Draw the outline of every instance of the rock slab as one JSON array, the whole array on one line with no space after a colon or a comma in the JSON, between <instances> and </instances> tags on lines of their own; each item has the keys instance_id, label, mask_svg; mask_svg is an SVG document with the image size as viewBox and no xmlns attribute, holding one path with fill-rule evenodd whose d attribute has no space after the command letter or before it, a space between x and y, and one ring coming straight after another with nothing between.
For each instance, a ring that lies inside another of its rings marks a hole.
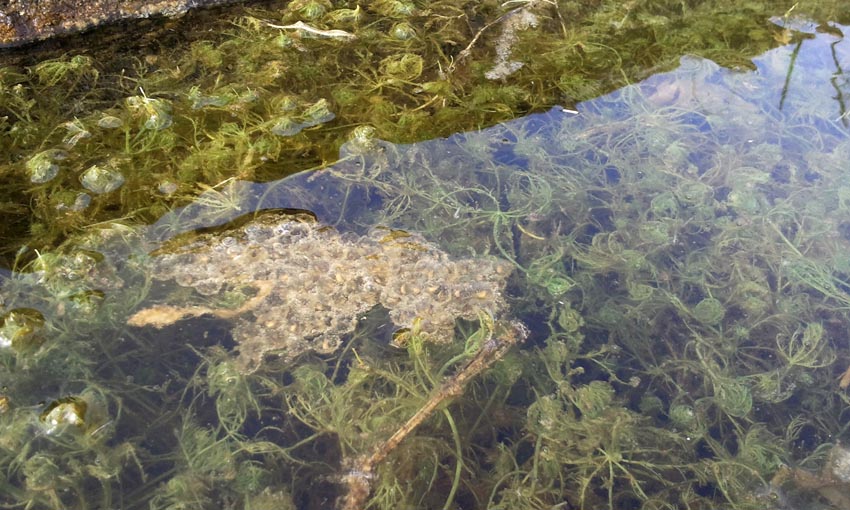
<instances>
[{"instance_id":1,"label":"rock slab","mask_svg":"<svg viewBox=\"0 0 850 510\"><path fill-rule=\"evenodd\" d=\"M205 7L237 2L239 0L0 0L0 47L17 46L60 35L83 31L88 29L126 19L144 18L156 15L173 16L197 7Z\"/></svg>"}]
</instances>

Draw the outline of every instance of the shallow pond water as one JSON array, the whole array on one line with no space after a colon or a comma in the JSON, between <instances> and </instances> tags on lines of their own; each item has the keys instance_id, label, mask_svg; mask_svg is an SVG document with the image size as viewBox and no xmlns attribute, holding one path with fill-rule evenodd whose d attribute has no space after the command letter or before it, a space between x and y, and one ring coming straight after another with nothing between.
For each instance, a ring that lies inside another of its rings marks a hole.
<instances>
[{"instance_id":1,"label":"shallow pond water","mask_svg":"<svg viewBox=\"0 0 850 510\"><path fill-rule=\"evenodd\" d=\"M0 506L34 508L474 508L747 509L848 508L847 389L850 384L850 136L847 24L814 20L831 12L745 7L737 11L702 5L582 5L565 2L463 3L461 7L380 1L362 5L308 1L223 11L230 28L209 38L187 36L186 53L123 55L139 67L122 74L85 51L1 68L7 267L0 276L0 461ZM59 101L38 94L66 90ZM653 50L646 36L670 45ZM584 61L570 77L565 66Z\"/></svg>"}]
</instances>

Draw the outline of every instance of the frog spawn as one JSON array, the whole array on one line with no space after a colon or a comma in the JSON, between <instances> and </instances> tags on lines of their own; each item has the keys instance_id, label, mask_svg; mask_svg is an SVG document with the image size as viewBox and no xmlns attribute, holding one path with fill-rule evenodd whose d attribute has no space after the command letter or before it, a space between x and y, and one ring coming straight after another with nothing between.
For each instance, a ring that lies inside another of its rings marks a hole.
<instances>
[{"instance_id":1,"label":"frog spawn","mask_svg":"<svg viewBox=\"0 0 850 510\"><path fill-rule=\"evenodd\" d=\"M480 313L498 314L504 307L503 290L511 268L507 262L489 258L453 259L418 235L378 228L364 236L345 234L312 221L287 216L258 219L238 229L217 235L202 235L190 243L153 255L153 277L192 289L206 304L187 306L184 297L139 311L129 319L129 325L163 327L185 318L209 314L234 321L233 337L239 345L239 365L246 373L256 370L266 353L277 353L285 359L291 359L306 351L325 353L336 351L344 334L352 331L362 315L378 304L388 308L391 320L400 328L414 327L431 342L450 342L454 336L454 323L457 318L474 318Z\"/></svg>"}]
</instances>

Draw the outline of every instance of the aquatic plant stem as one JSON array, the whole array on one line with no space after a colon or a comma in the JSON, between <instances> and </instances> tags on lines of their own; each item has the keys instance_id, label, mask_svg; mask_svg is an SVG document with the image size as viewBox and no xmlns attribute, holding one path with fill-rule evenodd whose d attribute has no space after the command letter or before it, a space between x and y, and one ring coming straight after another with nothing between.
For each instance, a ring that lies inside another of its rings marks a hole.
<instances>
[{"instance_id":1,"label":"aquatic plant stem","mask_svg":"<svg viewBox=\"0 0 850 510\"><path fill-rule=\"evenodd\" d=\"M458 488L463 467L462 456L462 448L458 429L455 422L450 413L447 409L443 409L443 413L451 429L456 451L456 460L454 476L449 494L443 506L443 510L450 510Z\"/></svg>"},{"instance_id":2,"label":"aquatic plant stem","mask_svg":"<svg viewBox=\"0 0 850 510\"><path fill-rule=\"evenodd\" d=\"M519 322L497 323L497 332L487 341L483 343L473 358L460 370L446 381L432 397L388 439L377 444L373 451L353 460L348 471L342 478L347 492L341 503L338 507L342 510L358 510L364 508L371 490L371 482L374 477L376 467L408 436L443 404L462 394L467 384L475 377L501 358L514 344L525 339L528 333L527 328ZM453 483L453 491L456 491L456 483ZM458 457L458 466L463 461ZM453 497L451 493L449 503Z\"/></svg>"}]
</instances>

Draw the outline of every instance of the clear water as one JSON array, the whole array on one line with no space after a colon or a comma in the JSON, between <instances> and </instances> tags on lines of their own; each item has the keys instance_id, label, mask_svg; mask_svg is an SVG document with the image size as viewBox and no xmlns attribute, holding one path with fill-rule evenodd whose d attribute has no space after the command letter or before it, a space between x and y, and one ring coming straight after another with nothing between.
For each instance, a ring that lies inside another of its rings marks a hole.
<instances>
[{"instance_id":1,"label":"clear water","mask_svg":"<svg viewBox=\"0 0 850 510\"><path fill-rule=\"evenodd\" d=\"M20 159L16 168L42 172L31 184L71 198L52 220L70 219L81 192L101 222L74 225L42 250L20 251L21 266L4 273L2 288L0 458L6 474L0 504L36 508L395 508L692 508L779 509L847 507L846 395L850 298L850 157L846 25L813 23L781 13L772 18L776 46L752 59L749 69L722 67L706 57L683 56L677 67L574 105L557 103L488 127L410 143L388 142L379 129L350 125L337 156L276 180L248 179L228 157L215 174L221 181L197 186L191 200L168 202L148 225L119 219L110 203L148 182L125 169L127 180L115 186L106 157L101 180L76 179L85 190L59 186L63 164L77 160L80 175L94 163L73 148L88 141L65 126L62 153ZM391 300L360 309L339 288L381 285L352 270L306 283L297 269L265 295L258 265L240 269L236 256L262 240L263 211L289 219L296 210L325 237L308 251L288 250L262 263L317 272L338 262L340 244L364 247L379 229L379 243L409 242L405 249L437 255L404 278L412 287L458 289L444 272L452 261L479 261L456 278L469 285L491 277L501 282L500 297L485 300L436 340L423 325L443 310L425 307L420 318L402 322ZM159 166L164 136L183 137L191 95L161 103L147 91L115 108L146 112L117 137L83 127L102 143L146 143ZM263 128L304 147L338 128L344 107L299 99L284 127L278 117L241 125L258 141ZM297 353L266 347L281 328L267 312L286 305L317 317ZM235 95L198 103L210 134L228 131L224 107L242 102ZM436 395L444 401L397 444L389 438ZM224 292L203 292L182 280L219 267ZM318 348L328 317L353 321L330 350ZM166 197L188 184L166 164L152 181ZM495 357L510 320L523 322L529 337ZM165 310L155 325L126 325L139 310ZM254 346L263 354L261 366L245 369L236 354ZM201 143L200 150L173 164L182 169L213 149ZM209 254L232 248L236 268ZM510 269L504 281L493 276L495 259ZM227 139L222 152L255 153ZM173 253L189 253L169 268L158 262ZM366 487L366 498L351 504L358 481ZM467 380L462 376L483 359L487 366Z\"/></svg>"}]
</instances>

